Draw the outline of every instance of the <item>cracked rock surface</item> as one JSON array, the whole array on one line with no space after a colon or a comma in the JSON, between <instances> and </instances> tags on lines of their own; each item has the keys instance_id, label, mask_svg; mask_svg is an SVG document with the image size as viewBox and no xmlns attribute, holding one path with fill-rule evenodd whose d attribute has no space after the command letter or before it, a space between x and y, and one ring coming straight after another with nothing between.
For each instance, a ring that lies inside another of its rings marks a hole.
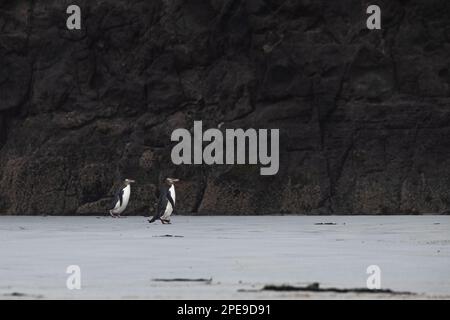
<instances>
[{"instance_id":1,"label":"cracked rock surface","mask_svg":"<svg viewBox=\"0 0 450 320\"><path fill-rule=\"evenodd\" d=\"M163 177L172 176L182 179L177 190L177 213L193 214L268 214L272 213L337 214L447 213L450 209L450 3L446 0L420 1L378 1L382 15L382 30L366 30L367 5L364 1L230 0L78 1L82 14L82 30L66 30L66 9L72 0L0 1L0 214L104 214L110 205L112 195L120 180L128 177L136 180L127 214L147 214L153 210L156 191ZM177 128L192 128L193 120L203 120L203 128L213 128L223 122L223 128L280 128L280 170L276 176L259 176L259 166L174 166L170 159L172 131Z\"/></svg>"}]
</instances>

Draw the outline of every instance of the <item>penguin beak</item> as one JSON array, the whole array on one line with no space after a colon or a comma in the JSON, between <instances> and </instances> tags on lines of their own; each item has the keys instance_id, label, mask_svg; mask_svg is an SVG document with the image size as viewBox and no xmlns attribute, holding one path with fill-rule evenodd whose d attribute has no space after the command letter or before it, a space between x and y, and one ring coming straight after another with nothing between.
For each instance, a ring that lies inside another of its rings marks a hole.
<instances>
[{"instance_id":1,"label":"penguin beak","mask_svg":"<svg viewBox=\"0 0 450 320\"><path fill-rule=\"evenodd\" d=\"M129 180L129 183L135 183L137 181L133 180Z\"/></svg>"}]
</instances>

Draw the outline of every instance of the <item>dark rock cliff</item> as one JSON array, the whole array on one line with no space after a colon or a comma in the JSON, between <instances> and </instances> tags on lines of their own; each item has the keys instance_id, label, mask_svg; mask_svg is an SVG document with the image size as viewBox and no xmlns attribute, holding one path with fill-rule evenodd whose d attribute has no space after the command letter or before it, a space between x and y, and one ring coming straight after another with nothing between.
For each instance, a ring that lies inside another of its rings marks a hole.
<instances>
[{"instance_id":1,"label":"dark rock cliff","mask_svg":"<svg viewBox=\"0 0 450 320\"><path fill-rule=\"evenodd\" d=\"M186 0L118 1L4 0L0 2L0 214L105 214L115 187L123 177L137 179L127 214L148 214L155 202L155 192L163 176L174 176L183 180L178 187L178 212L197 214L265 214L269 213L334 214L447 213L450 204L450 1L404 1L385 0L376 2L382 9L382 30L369 31L366 27L368 1L282 0ZM178 127L191 128L194 120L203 120L205 128L215 127L222 122L229 128L280 128L280 170L276 176L259 176L259 166L174 166L170 159L170 133ZM82 9L82 31L66 30L66 7L77 3Z\"/></svg>"}]
</instances>

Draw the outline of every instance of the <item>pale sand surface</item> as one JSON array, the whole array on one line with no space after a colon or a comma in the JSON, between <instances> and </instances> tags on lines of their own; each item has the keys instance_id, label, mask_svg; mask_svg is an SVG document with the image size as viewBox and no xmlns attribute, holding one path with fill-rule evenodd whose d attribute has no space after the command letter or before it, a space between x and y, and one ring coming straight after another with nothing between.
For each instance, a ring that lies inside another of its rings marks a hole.
<instances>
[{"instance_id":1,"label":"pale sand surface","mask_svg":"<svg viewBox=\"0 0 450 320\"><path fill-rule=\"evenodd\" d=\"M407 299L450 298L450 216L429 216L209 216L201 217L173 216L171 225L148 224L145 217L129 217L121 219L106 217L0 217L0 299L34 298L53 299L118 299L122 298L153 299L334 299L360 298ZM417 293L413 295L257 291L266 284L303 286L318 281L321 287L352 288L365 288L368 275L365 269L370 265L378 265L381 269L381 288ZM70 265L80 265L82 290L67 290L66 285L66 268ZM179 278L212 278L211 283L193 282L158 282L156 278L168 279ZM337 225L315 225L329 222ZM165 235L180 237L160 237Z\"/></svg>"}]
</instances>

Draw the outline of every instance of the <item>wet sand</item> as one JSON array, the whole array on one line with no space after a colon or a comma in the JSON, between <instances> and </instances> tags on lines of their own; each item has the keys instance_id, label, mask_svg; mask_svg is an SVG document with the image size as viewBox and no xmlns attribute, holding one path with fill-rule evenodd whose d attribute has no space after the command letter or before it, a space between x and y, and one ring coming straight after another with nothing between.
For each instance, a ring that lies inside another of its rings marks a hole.
<instances>
[{"instance_id":1,"label":"wet sand","mask_svg":"<svg viewBox=\"0 0 450 320\"><path fill-rule=\"evenodd\" d=\"M239 217L229 216L199 217L173 216L172 225L148 224L145 217L130 217L119 219L107 217L0 217L0 299L275 299L379 299L407 299L450 298L450 216L251 216ZM353 289L366 288L367 267L371 265L378 265L381 271L381 289L389 289L395 292L410 292L415 294L357 293ZM303 291L270 291L260 290L266 285L303 287L317 281L322 288L352 289L346 293ZM81 269L81 290L68 290L66 286L67 275L66 270L69 265L78 265Z\"/></svg>"}]
</instances>

